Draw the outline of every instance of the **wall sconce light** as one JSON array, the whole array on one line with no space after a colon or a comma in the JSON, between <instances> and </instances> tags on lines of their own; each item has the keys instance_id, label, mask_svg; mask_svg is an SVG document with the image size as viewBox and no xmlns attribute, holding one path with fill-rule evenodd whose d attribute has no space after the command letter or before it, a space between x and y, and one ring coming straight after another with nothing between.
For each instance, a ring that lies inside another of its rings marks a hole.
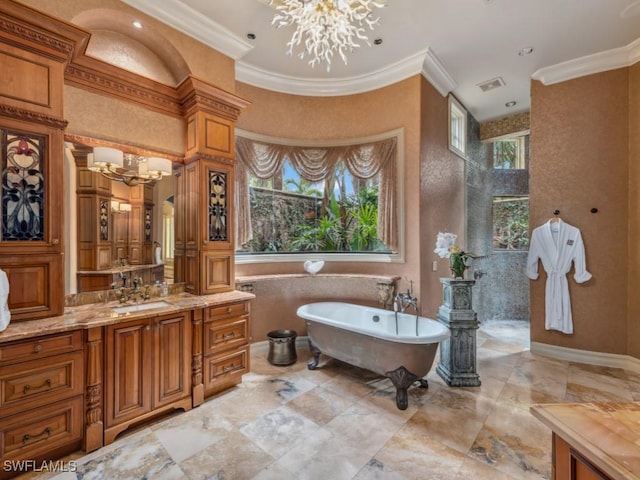
<instances>
[{"instance_id":1,"label":"wall sconce light","mask_svg":"<svg viewBox=\"0 0 640 480\"><path fill-rule=\"evenodd\" d=\"M142 183L152 183L160 179L164 176L170 175L172 170L172 162L167 159L156 157L146 157L130 154L126 154L117 149L109 147L94 147L93 152L87 155L87 169L101 174L109 179L122 182L129 186L135 186Z\"/></svg>"}]
</instances>

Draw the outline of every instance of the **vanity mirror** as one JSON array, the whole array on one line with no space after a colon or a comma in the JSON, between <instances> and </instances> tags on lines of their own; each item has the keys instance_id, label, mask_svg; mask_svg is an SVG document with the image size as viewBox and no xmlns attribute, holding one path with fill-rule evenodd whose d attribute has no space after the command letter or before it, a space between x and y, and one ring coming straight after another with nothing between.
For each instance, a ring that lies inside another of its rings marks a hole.
<instances>
[{"instance_id":1,"label":"vanity mirror","mask_svg":"<svg viewBox=\"0 0 640 480\"><path fill-rule=\"evenodd\" d=\"M68 226L65 241L65 294L106 290L123 286L132 286L133 282L147 284L162 282L173 283L174 221L174 178L171 174L172 160L178 159L160 153L89 139L65 138L65 216Z\"/></svg>"}]
</instances>

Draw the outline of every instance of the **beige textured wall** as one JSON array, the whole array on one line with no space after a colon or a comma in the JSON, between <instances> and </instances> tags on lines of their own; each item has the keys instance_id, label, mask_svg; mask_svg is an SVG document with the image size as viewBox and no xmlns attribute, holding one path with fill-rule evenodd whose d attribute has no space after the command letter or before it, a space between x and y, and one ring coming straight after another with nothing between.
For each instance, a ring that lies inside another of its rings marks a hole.
<instances>
[{"instance_id":1,"label":"beige textured wall","mask_svg":"<svg viewBox=\"0 0 640 480\"><path fill-rule=\"evenodd\" d=\"M422 253L420 260L421 282L420 297L429 300L423 303L428 308L421 313L434 319L442 299L442 285L439 278L450 276L448 259L440 259L434 252L437 232L449 232L457 234L462 246L465 238L465 198L464 194L465 176L465 161L448 149L448 100L441 95L423 78L421 84L421 110L422 124L421 129L422 139L420 186L420 234ZM432 270L432 261L437 261L437 272Z\"/></svg>"},{"instance_id":2,"label":"beige textured wall","mask_svg":"<svg viewBox=\"0 0 640 480\"><path fill-rule=\"evenodd\" d=\"M184 120L160 114L127 102L104 96L66 85L64 89L65 104L64 109L65 119L69 122L66 131L71 134L82 135L150 149L159 152L173 154L180 156L184 155Z\"/></svg>"},{"instance_id":3,"label":"beige textured wall","mask_svg":"<svg viewBox=\"0 0 640 480\"><path fill-rule=\"evenodd\" d=\"M627 269L629 294L628 313L628 328L627 341L628 354L640 359L640 295L637 294L640 290L640 227L640 62L629 68L629 220L628 271Z\"/></svg>"},{"instance_id":4,"label":"beige textured wall","mask_svg":"<svg viewBox=\"0 0 640 480\"><path fill-rule=\"evenodd\" d=\"M532 81L530 186L531 196L531 227L535 227L547 221L554 209L559 209L563 220L581 229L586 249L588 269L594 278L583 284L576 284L571 275L569 280L574 326L574 335L544 330L544 274L536 281L531 281L531 341L583 350L619 354L627 354L627 284L628 266L627 247L629 228L628 131L629 109L629 69L624 68L548 86ZM589 213L592 207L598 208L598 214Z\"/></svg>"},{"instance_id":5,"label":"beige textured wall","mask_svg":"<svg viewBox=\"0 0 640 480\"><path fill-rule=\"evenodd\" d=\"M416 287L419 279L420 242L418 225L419 217L419 167L420 75L369 93L337 97L313 97L289 95L266 90L240 83L236 87L236 94L253 103L242 113L237 124L238 128L252 132L271 136L305 140L336 139L354 138L378 134L405 127L405 170L406 254L407 262L403 264L331 262L325 264L323 273L365 273L403 276L413 280ZM237 276L283 273L302 273L302 262L293 263L245 264L236 266ZM403 280L400 288L406 288L409 284Z\"/></svg>"}]
</instances>

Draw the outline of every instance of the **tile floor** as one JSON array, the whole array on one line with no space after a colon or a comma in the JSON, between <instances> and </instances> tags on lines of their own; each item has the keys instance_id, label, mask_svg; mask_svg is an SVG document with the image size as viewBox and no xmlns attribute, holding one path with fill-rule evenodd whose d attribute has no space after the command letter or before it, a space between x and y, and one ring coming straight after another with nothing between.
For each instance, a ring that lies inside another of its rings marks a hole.
<instances>
[{"instance_id":1,"label":"tile floor","mask_svg":"<svg viewBox=\"0 0 640 480\"><path fill-rule=\"evenodd\" d=\"M432 479L517 480L550 478L551 431L529 414L529 404L542 402L625 401L640 400L640 376L620 369L587 366L530 354L527 324L520 322L495 322L487 322L479 328L477 369L483 385L471 388L449 388L434 371L428 373L429 389L411 388L408 410L400 411L395 407L395 389L387 379L323 356L318 370L310 371L305 366L310 354L307 349L298 347L298 363L288 367L275 367L266 362L266 350L253 349L251 371L240 386L211 399L191 412L176 414L125 435L112 444L86 456L74 455L65 460L77 460L78 470L74 473L38 475L37 479L211 479L222 480L355 479Z\"/></svg>"}]
</instances>

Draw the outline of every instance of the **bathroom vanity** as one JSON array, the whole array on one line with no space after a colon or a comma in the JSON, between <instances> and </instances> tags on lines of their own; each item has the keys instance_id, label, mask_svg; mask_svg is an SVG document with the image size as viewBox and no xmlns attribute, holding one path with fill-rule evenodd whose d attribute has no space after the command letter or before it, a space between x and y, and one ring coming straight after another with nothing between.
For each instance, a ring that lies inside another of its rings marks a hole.
<instances>
[{"instance_id":1,"label":"bathroom vanity","mask_svg":"<svg viewBox=\"0 0 640 480\"><path fill-rule=\"evenodd\" d=\"M124 306L113 302L67 308L61 316L11 324L0 336L0 461L52 460L77 450L93 451L112 442L118 434L132 426L173 409L188 410L201 404L206 397L238 384L249 369L250 300L255 297L252 293L233 291L217 294L200 296L184 293ZM1 479L8 473L0 472Z\"/></svg>"},{"instance_id":2,"label":"bathroom vanity","mask_svg":"<svg viewBox=\"0 0 640 480\"><path fill-rule=\"evenodd\" d=\"M617 403L548 404L534 405L530 407L530 412L552 430L552 480L619 480L640 479L640 402Z\"/></svg>"}]
</instances>

